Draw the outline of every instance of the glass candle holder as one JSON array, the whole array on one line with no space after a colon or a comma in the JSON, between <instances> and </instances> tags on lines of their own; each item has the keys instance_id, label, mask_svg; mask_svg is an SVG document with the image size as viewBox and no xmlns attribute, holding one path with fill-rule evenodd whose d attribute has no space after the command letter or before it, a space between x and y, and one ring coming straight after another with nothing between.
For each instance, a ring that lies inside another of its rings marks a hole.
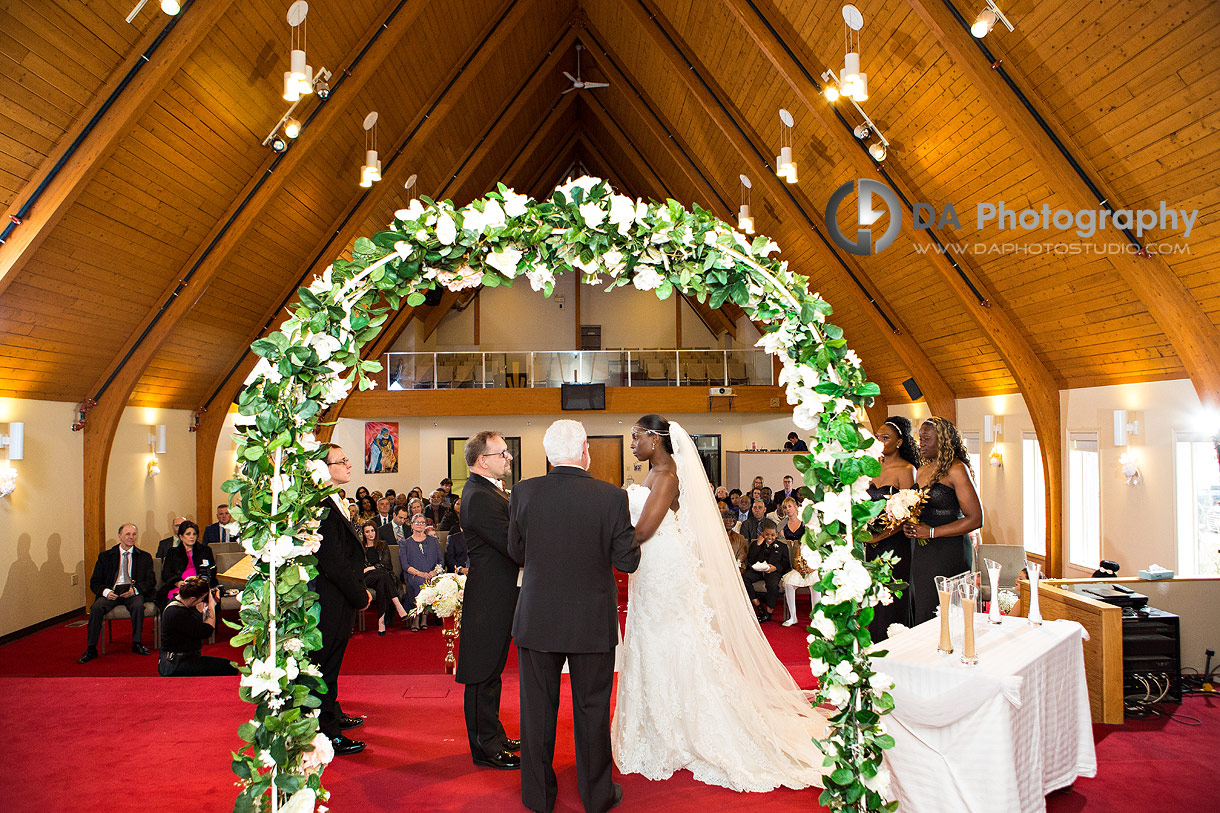
<instances>
[{"instance_id":1,"label":"glass candle holder","mask_svg":"<svg viewBox=\"0 0 1220 813\"><path fill-rule=\"evenodd\" d=\"M979 593L979 587L971 581L960 583L959 589L963 611L963 652L961 660L964 665L976 665L978 661L975 644L974 625L975 606Z\"/></svg>"},{"instance_id":2,"label":"glass candle holder","mask_svg":"<svg viewBox=\"0 0 1220 813\"><path fill-rule=\"evenodd\" d=\"M990 598L988 614L989 623L998 625L1002 623L999 602L999 577L1002 567L999 563L989 559L984 559L984 563L988 576L990 591Z\"/></svg>"},{"instance_id":3,"label":"glass candle holder","mask_svg":"<svg viewBox=\"0 0 1220 813\"><path fill-rule=\"evenodd\" d=\"M940 634L938 648L938 652L942 654L951 654L953 650L951 641L950 626L950 615L952 600L952 578L944 576L938 576L934 578L939 600Z\"/></svg>"}]
</instances>

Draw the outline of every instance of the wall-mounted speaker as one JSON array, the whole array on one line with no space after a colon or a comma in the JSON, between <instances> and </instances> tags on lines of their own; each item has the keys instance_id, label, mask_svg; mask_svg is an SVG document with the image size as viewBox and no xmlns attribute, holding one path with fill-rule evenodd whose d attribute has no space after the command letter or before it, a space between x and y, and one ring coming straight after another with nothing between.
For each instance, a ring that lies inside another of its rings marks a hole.
<instances>
[{"instance_id":1,"label":"wall-mounted speaker","mask_svg":"<svg viewBox=\"0 0 1220 813\"><path fill-rule=\"evenodd\" d=\"M922 396L922 392L921 390L913 378L909 378L901 383L909 397L913 400L919 400Z\"/></svg>"}]
</instances>

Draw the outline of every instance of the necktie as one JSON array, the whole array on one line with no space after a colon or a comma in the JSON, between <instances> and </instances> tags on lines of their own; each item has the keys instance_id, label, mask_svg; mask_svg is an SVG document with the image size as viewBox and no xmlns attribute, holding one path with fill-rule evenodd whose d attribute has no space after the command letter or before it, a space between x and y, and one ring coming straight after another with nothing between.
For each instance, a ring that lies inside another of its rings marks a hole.
<instances>
[{"instance_id":1,"label":"necktie","mask_svg":"<svg viewBox=\"0 0 1220 813\"><path fill-rule=\"evenodd\" d=\"M224 525L220 525L220 539L221 543L228 543L228 530Z\"/></svg>"},{"instance_id":2,"label":"necktie","mask_svg":"<svg viewBox=\"0 0 1220 813\"><path fill-rule=\"evenodd\" d=\"M403 532L402 525L395 523L394 526L396 539L400 544L403 542L404 536Z\"/></svg>"},{"instance_id":3,"label":"necktie","mask_svg":"<svg viewBox=\"0 0 1220 813\"><path fill-rule=\"evenodd\" d=\"M122 559L119 584L130 584L130 579L129 556L129 551L124 551L122 554Z\"/></svg>"}]
</instances>

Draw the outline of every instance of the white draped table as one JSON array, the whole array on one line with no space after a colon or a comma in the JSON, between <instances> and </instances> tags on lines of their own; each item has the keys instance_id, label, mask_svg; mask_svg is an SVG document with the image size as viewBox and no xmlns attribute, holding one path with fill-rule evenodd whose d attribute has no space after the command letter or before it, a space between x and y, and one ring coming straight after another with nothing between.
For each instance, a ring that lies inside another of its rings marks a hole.
<instances>
[{"instance_id":1,"label":"white draped table","mask_svg":"<svg viewBox=\"0 0 1220 813\"><path fill-rule=\"evenodd\" d=\"M933 619L877 645L890 653L875 662L874 668L895 679L895 707L886 724L897 745L885 753L900 811L1012 811L1016 813L1045 810L1045 794L1072 784L1076 778L1096 776L1096 762L1082 649L1083 627L1072 621L1047 621L1041 626L1031 626L1026 619L1004 617L1002 625L990 625L982 614L976 616L977 666L961 665L959 650L948 656L938 654L939 619Z\"/></svg>"}]
</instances>

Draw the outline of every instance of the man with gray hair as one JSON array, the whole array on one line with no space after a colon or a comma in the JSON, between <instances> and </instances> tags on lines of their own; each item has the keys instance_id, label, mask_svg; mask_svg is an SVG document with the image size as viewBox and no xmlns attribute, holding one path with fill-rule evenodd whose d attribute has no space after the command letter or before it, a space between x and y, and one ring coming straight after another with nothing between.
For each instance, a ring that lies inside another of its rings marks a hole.
<instances>
[{"instance_id":1,"label":"man with gray hair","mask_svg":"<svg viewBox=\"0 0 1220 813\"><path fill-rule=\"evenodd\" d=\"M118 606L126 606L132 621L132 651L140 655L149 655L149 651L142 643L142 633L145 601L152 601L156 588L152 558L150 554L135 547L138 529L134 523L124 523L117 528L118 544L100 553L91 576L90 587L96 598L90 609L87 633L87 649L77 662L83 664L98 657L97 645L100 639L104 617L112 609Z\"/></svg>"},{"instance_id":2,"label":"man with gray hair","mask_svg":"<svg viewBox=\"0 0 1220 813\"><path fill-rule=\"evenodd\" d=\"M623 788L612 782L610 702L614 673L614 653L619 637L617 608L618 592L613 569L633 573L640 563L640 546L635 542L626 492L587 473L590 459L585 429L578 421L558 420L544 434L543 445L553 469L549 474L524 481L514 489L509 508L508 544L511 557L524 566L523 582L512 632L518 647L522 732L522 801L527 808L546 812L555 808L557 780L553 765L561 675L565 660L570 668L576 749L578 788L586 811L605 811L621 802Z\"/></svg>"},{"instance_id":3,"label":"man with gray hair","mask_svg":"<svg viewBox=\"0 0 1220 813\"><path fill-rule=\"evenodd\" d=\"M477 433L465 443L465 459L470 475L462 491L460 522L468 549L469 571L464 593L461 634L455 679L464 685L464 711L472 759L475 765L511 771L520 767L520 740L509 738L499 718L502 676L511 643L511 627L518 594L517 581L519 567L508 554L507 539L509 500L499 484L510 473L513 457L503 436L490 430Z\"/></svg>"}]
</instances>

